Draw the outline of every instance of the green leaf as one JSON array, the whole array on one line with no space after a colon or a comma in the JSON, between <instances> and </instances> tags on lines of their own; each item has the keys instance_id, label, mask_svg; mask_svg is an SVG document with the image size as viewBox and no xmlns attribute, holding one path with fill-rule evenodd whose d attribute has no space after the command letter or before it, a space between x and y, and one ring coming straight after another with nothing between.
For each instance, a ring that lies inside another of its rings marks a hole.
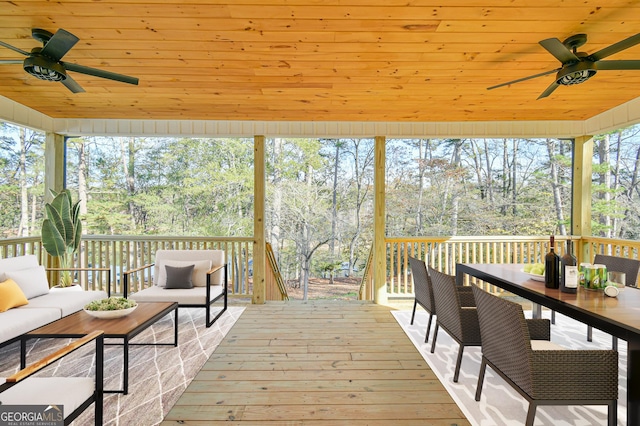
<instances>
[{"instance_id":1,"label":"green leaf","mask_svg":"<svg viewBox=\"0 0 640 426\"><path fill-rule=\"evenodd\" d=\"M54 224L50 219L44 219L42 226L42 239L43 245L46 251L52 256L57 257L64 256L65 252L66 245L62 236Z\"/></svg>"}]
</instances>

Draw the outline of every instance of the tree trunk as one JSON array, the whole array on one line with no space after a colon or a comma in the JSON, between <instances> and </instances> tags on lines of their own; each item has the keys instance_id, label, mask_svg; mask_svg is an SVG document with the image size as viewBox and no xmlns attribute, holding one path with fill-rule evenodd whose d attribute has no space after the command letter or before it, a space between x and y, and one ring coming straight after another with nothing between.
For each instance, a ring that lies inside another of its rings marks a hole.
<instances>
[{"instance_id":1,"label":"tree trunk","mask_svg":"<svg viewBox=\"0 0 640 426\"><path fill-rule=\"evenodd\" d=\"M557 228L560 235L566 235L566 228L564 224L564 218L560 184L559 182L559 178L557 161L555 157L555 141L547 138L546 143L550 166L550 170L551 184L555 209L556 210Z\"/></svg>"},{"instance_id":2,"label":"tree trunk","mask_svg":"<svg viewBox=\"0 0 640 426\"><path fill-rule=\"evenodd\" d=\"M29 236L29 208L27 184L27 167L26 162L27 148L26 133L24 128L20 127L19 134L20 153L19 176L19 180L21 199L21 213L19 227L17 234L19 236L25 237Z\"/></svg>"}]
</instances>

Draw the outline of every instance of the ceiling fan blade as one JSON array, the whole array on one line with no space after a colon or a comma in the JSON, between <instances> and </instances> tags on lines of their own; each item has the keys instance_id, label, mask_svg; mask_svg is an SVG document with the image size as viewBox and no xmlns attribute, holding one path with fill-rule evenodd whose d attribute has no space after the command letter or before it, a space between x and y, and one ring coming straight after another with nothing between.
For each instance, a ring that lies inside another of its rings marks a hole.
<instances>
[{"instance_id":1,"label":"ceiling fan blade","mask_svg":"<svg viewBox=\"0 0 640 426\"><path fill-rule=\"evenodd\" d=\"M556 69L537 74L522 78L514 80L508 82L486 88L489 90L509 85L520 82L539 77L547 75L558 72L561 68L557 68L559 69Z\"/></svg>"},{"instance_id":2,"label":"ceiling fan blade","mask_svg":"<svg viewBox=\"0 0 640 426\"><path fill-rule=\"evenodd\" d=\"M59 29L44 46L40 53L43 55L56 61L60 61L65 54L79 41L79 38L63 29Z\"/></svg>"},{"instance_id":3,"label":"ceiling fan blade","mask_svg":"<svg viewBox=\"0 0 640 426\"><path fill-rule=\"evenodd\" d=\"M592 61L598 61L618 52L619 52L640 43L640 33L635 35L600 50L588 56Z\"/></svg>"},{"instance_id":4,"label":"ceiling fan blade","mask_svg":"<svg viewBox=\"0 0 640 426\"><path fill-rule=\"evenodd\" d=\"M598 70L640 70L640 60L615 60L611 61L599 61L595 64Z\"/></svg>"},{"instance_id":5,"label":"ceiling fan blade","mask_svg":"<svg viewBox=\"0 0 640 426\"><path fill-rule=\"evenodd\" d=\"M539 44L547 50L563 64L570 62L576 62L580 59L564 45L559 39L555 38L551 38L540 41Z\"/></svg>"},{"instance_id":6,"label":"ceiling fan blade","mask_svg":"<svg viewBox=\"0 0 640 426\"><path fill-rule=\"evenodd\" d=\"M544 92L537 98L538 100L547 97L560 86L559 85L558 83L554 81L554 82L550 84Z\"/></svg>"},{"instance_id":7,"label":"ceiling fan blade","mask_svg":"<svg viewBox=\"0 0 640 426\"><path fill-rule=\"evenodd\" d=\"M74 80L69 76L67 75L65 79L60 82L72 92L74 93L78 93L85 92L85 90Z\"/></svg>"},{"instance_id":8,"label":"ceiling fan blade","mask_svg":"<svg viewBox=\"0 0 640 426\"><path fill-rule=\"evenodd\" d=\"M84 74L98 77L122 82L130 84L137 85L140 80L137 78L93 68L75 64L63 62L59 62L69 71L72 71Z\"/></svg>"},{"instance_id":9,"label":"ceiling fan blade","mask_svg":"<svg viewBox=\"0 0 640 426\"><path fill-rule=\"evenodd\" d=\"M28 56L30 55L30 53L18 48L1 41L0 42L0 46L3 46L14 51L23 55Z\"/></svg>"},{"instance_id":10,"label":"ceiling fan blade","mask_svg":"<svg viewBox=\"0 0 640 426\"><path fill-rule=\"evenodd\" d=\"M0 60L0 64L23 64L24 61L22 60Z\"/></svg>"}]
</instances>

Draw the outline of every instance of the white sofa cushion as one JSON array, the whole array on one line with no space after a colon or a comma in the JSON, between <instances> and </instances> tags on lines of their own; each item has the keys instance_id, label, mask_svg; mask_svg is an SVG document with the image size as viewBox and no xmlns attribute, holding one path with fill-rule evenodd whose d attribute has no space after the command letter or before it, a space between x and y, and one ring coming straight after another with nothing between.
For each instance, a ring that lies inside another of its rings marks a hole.
<instances>
[{"instance_id":1,"label":"white sofa cushion","mask_svg":"<svg viewBox=\"0 0 640 426\"><path fill-rule=\"evenodd\" d=\"M184 261L193 262L203 260L211 261L210 267L224 265L225 261L225 252L222 250L157 250L155 256L155 262L153 274L154 281L154 285L158 285L160 273L160 267L167 261ZM224 276L222 269L211 275L211 285L222 284ZM186 266L184 265L171 265L174 266ZM193 286L196 286L195 281Z\"/></svg>"},{"instance_id":2,"label":"white sofa cushion","mask_svg":"<svg viewBox=\"0 0 640 426\"><path fill-rule=\"evenodd\" d=\"M140 302L177 302L181 305L193 304L198 305L204 305L206 301L206 287L196 287L189 289L167 289L156 286L152 286L148 288L131 295L130 298ZM219 285L215 286L210 286L211 293L210 300L213 300L222 293L223 287Z\"/></svg>"},{"instance_id":3,"label":"white sofa cushion","mask_svg":"<svg viewBox=\"0 0 640 426\"><path fill-rule=\"evenodd\" d=\"M29 299L45 294L49 293L49 284L44 266L36 266L25 269L9 271L5 272L6 277L14 280L22 290L26 297Z\"/></svg>"},{"instance_id":4,"label":"white sofa cushion","mask_svg":"<svg viewBox=\"0 0 640 426\"><path fill-rule=\"evenodd\" d=\"M26 269L39 266L38 258L34 255L25 255L8 258L0 259L0 281L5 281L6 277L5 273L8 271L12 271Z\"/></svg>"},{"instance_id":5,"label":"white sofa cushion","mask_svg":"<svg viewBox=\"0 0 640 426\"><path fill-rule=\"evenodd\" d=\"M105 291L56 291L29 300L29 304L17 309L27 309L46 308L58 309L61 317L66 316L83 309L84 306L92 301L109 297Z\"/></svg>"},{"instance_id":6,"label":"white sofa cushion","mask_svg":"<svg viewBox=\"0 0 640 426\"><path fill-rule=\"evenodd\" d=\"M64 416L65 418L76 409L88 398L94 393L95 387L95 383L94 378L72 377L30 377L6 390L0 394L0 402L4 405L58 405L64 407Z\"/></svg>"},{"instance_id":7,"label":"white sofa cushion","mask_svg":"<svg viewBox=\"0 0 640 426\"><path fill-rule=\"evenodd\" d=\"M212 260L195 260L191 261L173 260L165 260L161 259L157 264L158 266L157 285L160 287L166 287L167 275L165 266L176 267L186 267L194 265L194 268L192 276L192 282L194 287L206 287L206 274L211 268Z\"/></svg>"},{"instance_id":8,"label":"white sofa cushion","mask_svg":"<svg viewBox=\"0 0 640 426\"><path fill-rule=\"evenodd\" d=\"M18 308L11 309L5 312L0 315L0 343L10 340L34 329L42 326L61 318L60 309L54 308L28 309L26 305Z\"/></svg>"}]
</instances>

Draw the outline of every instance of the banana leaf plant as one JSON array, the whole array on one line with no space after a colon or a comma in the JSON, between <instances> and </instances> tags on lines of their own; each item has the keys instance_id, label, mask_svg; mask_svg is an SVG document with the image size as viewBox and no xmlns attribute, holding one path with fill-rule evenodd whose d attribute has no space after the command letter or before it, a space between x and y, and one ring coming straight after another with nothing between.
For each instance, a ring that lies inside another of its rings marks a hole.
<instances>
[{"instance_id":1,"label":"banana leaf plant","mask_svg":"<svg viewBox=\"0 0 640 426\"><path fill-rule=\"evenodd\" d=\"M67 189L57 193L52 190L50 191L54 198L50 203L45 204L45 209L46 217L42 224L42 242L45 249L51 256L59 258L60 266L62 269L71 267L74 255L77 251L80 244L82 233L82 226L79 213L80 207L80 200L73 204L71 192ZM60 287L67 287L73 284L73 279L71 271L67 270L62 270L60 277Z\"/></svg>"}]
</instances>

